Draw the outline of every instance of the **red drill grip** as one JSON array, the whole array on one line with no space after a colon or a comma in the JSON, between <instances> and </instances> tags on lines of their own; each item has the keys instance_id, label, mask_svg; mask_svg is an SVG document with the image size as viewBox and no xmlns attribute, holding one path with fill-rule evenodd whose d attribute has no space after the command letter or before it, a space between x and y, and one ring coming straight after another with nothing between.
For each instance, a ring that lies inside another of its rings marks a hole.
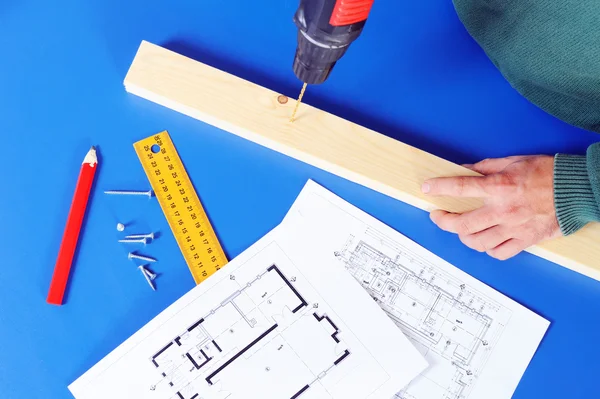
<instances>
[{"instance_id":1,"label":"red drill grip","mask_svg":"<svg viewBox=\"0 0 600 399\"><path fill-rule=\"evenodd\" d=\"M330 24L333 26L342 26L349 25L366 20L372 7L374 0L337 0L332 14L330 20Z\"/></svg>"}]
</instances>

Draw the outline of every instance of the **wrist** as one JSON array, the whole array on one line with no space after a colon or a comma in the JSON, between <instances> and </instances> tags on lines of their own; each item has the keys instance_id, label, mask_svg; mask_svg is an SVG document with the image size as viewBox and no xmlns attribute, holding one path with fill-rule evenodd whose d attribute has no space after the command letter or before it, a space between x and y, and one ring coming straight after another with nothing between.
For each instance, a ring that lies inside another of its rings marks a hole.
<instances>
[{"instance_id":1,"label":"wrist","mask_svg":"<svg viewBox=\"0 0 600 399\"><path fill-rule=\"evenodd\" d=\"M600 210L596 201L588 172L586 156L560 154L556 154L554 162L554 199L556 214L561 231L563 235L569 235L577 231L586 225L591 222L600 220Z\"/></svg>"}]
</instances>

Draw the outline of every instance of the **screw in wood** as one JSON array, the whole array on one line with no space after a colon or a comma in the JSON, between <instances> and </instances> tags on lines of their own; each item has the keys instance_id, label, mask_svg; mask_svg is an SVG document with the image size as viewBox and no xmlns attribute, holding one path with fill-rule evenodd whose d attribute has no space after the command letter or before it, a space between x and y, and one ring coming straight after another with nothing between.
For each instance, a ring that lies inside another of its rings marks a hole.
<instances>
[{"instance_id":1,"label":"screw in wood","mask_svg":"<svg viewBox=\"0 0 600 399\"><path fill-rule=\"evenodd\" d=\"M104 191L105 194L114 195L130 195L145 196L152 197L152 193L153 194L152 190L146 191L137 191L117 190L108 190Z\"/></svg>"},{"instance_id":2,"label":"screw in wood","mask_svg":"<svg viewBox=\"0 0 600 399\"><path fill-rule=\"evenodd\" d=\"M148 262L156 262L157 260L153 258L147 256L139 255L130 252L128 255L128 259L132 260L135 259L142 260Z\"/></svg>"},{"instance_id":3,"label":"screw in wood","mask_svg":"<svg viewBox=\"0 0 600 399\"><path fill-rule=\"evenodd\" d=\"M154 291L156 290L154 284L152 280L155 279L150 276L152 275L157 276L153 273L151 273L142 265L137 268L139 269L146 280L147 282Z\"/></svg>"},{"instance_id":4,"label":"screw in wood","mask_svg":"<svg viewBox=\"0 0 600 399\"><path fill-rule=\"evenodd\" d=\"M143 238L139 239L124 239L118 240L118 242L123 243L141 243L145 245L148 243L148 239L146 238Z\"/></svg>"},{"instance_id":5,"label":"screw in wood","mask_svg":"<svg viewBox=\"0 0 600 399\"><path fill-rule=\"evenodd\" d=\"M116 230L117 228L117 231L121 232L125 230L125 225L122 223L117 223Z\"/></svg>"}]
</instances>

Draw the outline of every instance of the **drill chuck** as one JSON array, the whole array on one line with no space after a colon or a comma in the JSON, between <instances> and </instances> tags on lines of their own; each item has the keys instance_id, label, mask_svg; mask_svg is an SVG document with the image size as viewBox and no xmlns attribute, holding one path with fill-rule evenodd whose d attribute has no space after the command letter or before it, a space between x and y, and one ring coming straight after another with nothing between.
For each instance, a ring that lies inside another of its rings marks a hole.
<instances>
[{"instance_id":1,"label":"drill chuck","mask_svg":"<svg viewBox=\"0 0 600 399\"><path fill-rule=\"evenodd\" d=\"M293 64L293 70L298 79L309 84L321 84L327 79L336 62L343 56L347 49L348 45L333 47L315 42L306 36L305 32L298 31L298 45Z\"/></svg>"},{"instance_id":2,"label":"drill chuck","mask_svg":"<svg viewBox=\"0 0 600 399\"><path fill-rule=\"evenodd\" d=\"M350 45L361 33L374 0L301 0L300 5L294 17L294 21L298 29L297 42L297 48L293 64L293 70L298 79L309 84L321 84L327 79L336 63L346 52Z\"/></svg>"}]
</instances>

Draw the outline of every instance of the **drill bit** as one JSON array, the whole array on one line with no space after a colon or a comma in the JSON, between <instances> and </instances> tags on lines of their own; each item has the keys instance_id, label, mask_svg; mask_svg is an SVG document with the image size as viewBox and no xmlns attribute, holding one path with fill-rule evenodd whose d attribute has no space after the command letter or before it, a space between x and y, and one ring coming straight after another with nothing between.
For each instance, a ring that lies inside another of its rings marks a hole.
<instances>
[{"instance_id":1,"label":"drill bit","mask_svg":"<svg viewBox=\"0 0 600 399\"><path fill-rule=\"evenodd\" d=\"M297 101L293 112L291 117L290 122L292 122L296 119L295 118L297 111L302 99L307 86L307 83L304 83L300 93L299 97Z\"/></svg>"}]
</instances>

